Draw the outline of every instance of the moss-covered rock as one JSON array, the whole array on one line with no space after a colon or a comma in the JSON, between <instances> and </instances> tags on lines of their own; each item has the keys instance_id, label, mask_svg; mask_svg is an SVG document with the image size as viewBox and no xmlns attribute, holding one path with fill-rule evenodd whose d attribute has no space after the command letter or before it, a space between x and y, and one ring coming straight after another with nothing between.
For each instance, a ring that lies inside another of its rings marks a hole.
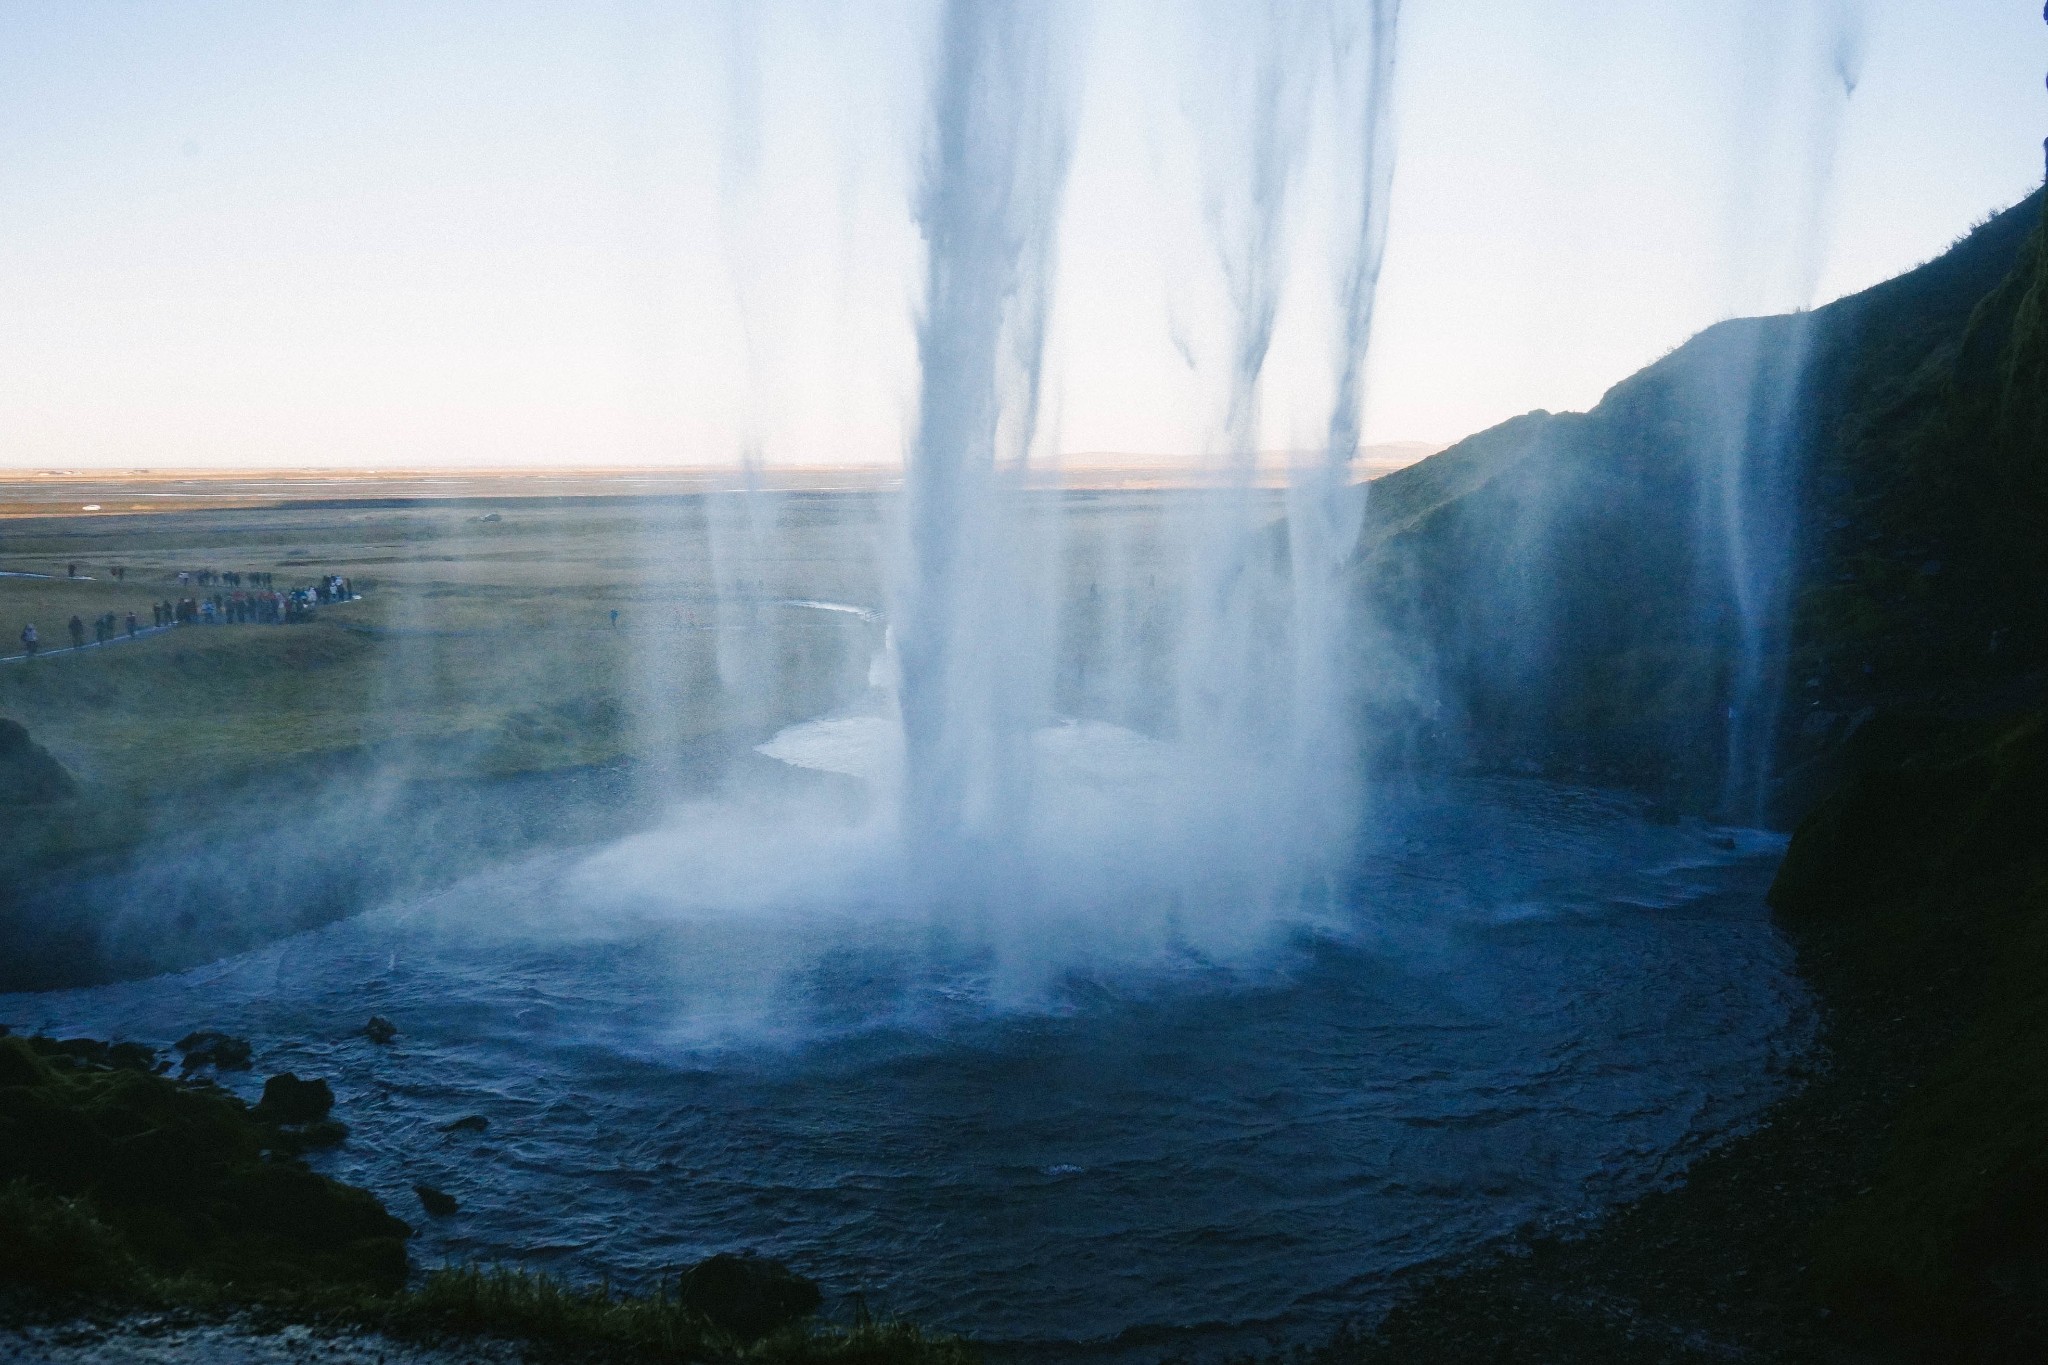
<instances>
[{"instance_id":1,"label":"moss-covered rock","mask_svg":"<svg viewBox=\"0 0 2048 1365\"><path fill-rule=\"evenodd\" d=\"M149 1048L82 1040L0 1037L0 1168L21 1187L9 1217L55 1208L49 1200L65 1201L111 1233L136 1264L161 1275L188 1275L223 1284L287 1289L348 1284L393 1290L405 1280L407 1228L368 1193L315 1174L292 1155L305 1140L216 1086L168 1079ZM0 1227L0 1241L21 1231Z\"/></svg>"},{"instance_id":2,"label":"moss-covered rock","mask_svg":"<svg viewBox=\"0 0 2048 1365\"><path fill-rule=\"evenodd\" d=\"M752 1341L813 1316L823 1303L818 1285L779 1261L751 1253L721 1253L700 1262L681 1275L677 1295L683 1308L698 1314L715 1327L745 1341Z\"/></svg>"}]
</instances>

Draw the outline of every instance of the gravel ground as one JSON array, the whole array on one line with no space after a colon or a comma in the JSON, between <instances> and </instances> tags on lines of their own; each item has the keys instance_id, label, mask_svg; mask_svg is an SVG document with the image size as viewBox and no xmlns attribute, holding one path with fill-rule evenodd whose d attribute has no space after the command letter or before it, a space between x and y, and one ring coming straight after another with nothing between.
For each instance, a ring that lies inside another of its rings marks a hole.
<instances>
[{"instance_id":1,"label":"gravel ground","mask_svg":"<svg viewBox=\"0 0 2048 1365\"><path fill-rule=\"evenodd\" d=\"M347 1331L323 1332L303 1326L269 1328L247 1321L210 1322L165 1315L135 1315L100 1323L81 1322L0 1329L0 1361L56 1365L157 1365L158 1361L220 1365L515 1365L528 1357L512 1344L466 1341L452 1350L425 1346L378 1334Z\"/></svg>"}]
</instances>

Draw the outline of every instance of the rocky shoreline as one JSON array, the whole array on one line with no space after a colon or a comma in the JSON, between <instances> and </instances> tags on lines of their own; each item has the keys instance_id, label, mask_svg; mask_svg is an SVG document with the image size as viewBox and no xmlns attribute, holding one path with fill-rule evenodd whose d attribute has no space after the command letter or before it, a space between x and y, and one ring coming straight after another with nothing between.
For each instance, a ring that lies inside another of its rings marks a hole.
<instances>
[{"instance_id":1,"label":"rocky shoreline","mask_svg":"<svg viewBox=\"0 0 2048 1365\"><path fill-rule=\"evenodd\" d=\"M82 1361L147 1359L389 1361L517 1359L533 1347L567 1358L948 1364L968 1358L965 1343L857 1312L848 1325L819 1321L819 1287L781 1263L746 1253L713 1255L645 1294L627 1295L514 1269L448 1268L415 1275L405 1245L413 1230L368 1192L313 1173L301 1153L347 1139L325 1081L286 1074L269 1077L255 1106L212 1083L215 1071L248 1067L247 1046L204 1030L183 1040L184 1075L170 1076L171 1062L142 1044L0 1035L0 1332L0 1356Z\"/></svg>"},{"instance_id":2,"label":"rocky shoreline","mask_svg":"<svg viewBox=\"0 0 2048 1365\"><path fill-rule=\"evenodd\" d=\"M1676 1187L1641 1198L1586 1229L1511 1239L1467 1262L1422 1273L1387 1318L1296 1357L1320 1365L1438 1362L1781 1362L2038 1361L2048 1349L2048 1261L2039 1236L2048 1207L2048 1091L2039 1064L2048 1046L2048 863L2026 830L2048 828L2048 720L2038 713L2014 724L1949 727L1900 757L1874 735L1857 774L1800 826L1771 897L1822 1008L1822 1034L1797 1091L1774 1105L1754 1128L1701 1157Z\"/></svg>"}]
</instances>

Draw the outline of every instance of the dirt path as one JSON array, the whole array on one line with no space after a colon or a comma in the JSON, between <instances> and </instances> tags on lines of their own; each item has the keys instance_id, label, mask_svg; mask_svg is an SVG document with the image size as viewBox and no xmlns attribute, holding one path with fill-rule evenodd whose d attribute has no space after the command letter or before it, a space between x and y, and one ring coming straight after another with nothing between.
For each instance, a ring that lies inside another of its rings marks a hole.
<instances>
[{"instance_id":1,"label":"dirt path","mask_svg":"<svg viewBox=\"0 0 2048 1365\"><path fill-rule=\"evenodd\" d=\"M141 627L131 636L122 631L105 641L92 641L77 645L66 645L39 648L34 658L42 658L99 648L131 639L137 639L175 629L174 625ZM33 657L25 653L0 656L0 663L24 662Z\"/></svg>"}]
</instances>

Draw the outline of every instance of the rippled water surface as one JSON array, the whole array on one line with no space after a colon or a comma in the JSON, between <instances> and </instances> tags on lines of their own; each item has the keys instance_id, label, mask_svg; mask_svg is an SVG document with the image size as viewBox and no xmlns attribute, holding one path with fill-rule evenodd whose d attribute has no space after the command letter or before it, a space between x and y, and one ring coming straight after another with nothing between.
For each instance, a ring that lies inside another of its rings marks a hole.
<instances>
[{"instance_id":1,"label":"rippled water surface","mask_svg":"<svg viewBox=\"0 0 2048 1365\"><path fill-rule=\"evenodd\" d=\"M1196 1348L1305 1337L1374 1302L1392 1272L1527 1221L1582 1213L1667 1176L1776 1093L1775 1062L1807 1037L1803 1001L1761 899L1779 847L1765 836L1647 824L1623 798L1531 782L1499 782L1383 802L1338 918L1282 932L1252 965L1214 966L1197 955L1144 970L1072 971L1032 1001L998 997L932 926L810 915L585 920L575 903L575 858L534 861L189 973L126 985L0 1000L0 1021L165 1043L196 1027L224 1028L256 1042L258 1070L226 1081L252 1097L262 1076L286 1070L331 1078L353 1137L323 1167L375 1190L419 1229L418 1262L512 1257L631 1280L723 1248L756 1247L884 1308L1005 1340L1156 1340ZM409 1191L416 1181L449 1189L463 1211L430 1220ZM355 1036L373 1011L403 1030L389 1048ZM484 1133L441 1128L472 1113L489 1120Z\"/></svg>"}]
</instances>

